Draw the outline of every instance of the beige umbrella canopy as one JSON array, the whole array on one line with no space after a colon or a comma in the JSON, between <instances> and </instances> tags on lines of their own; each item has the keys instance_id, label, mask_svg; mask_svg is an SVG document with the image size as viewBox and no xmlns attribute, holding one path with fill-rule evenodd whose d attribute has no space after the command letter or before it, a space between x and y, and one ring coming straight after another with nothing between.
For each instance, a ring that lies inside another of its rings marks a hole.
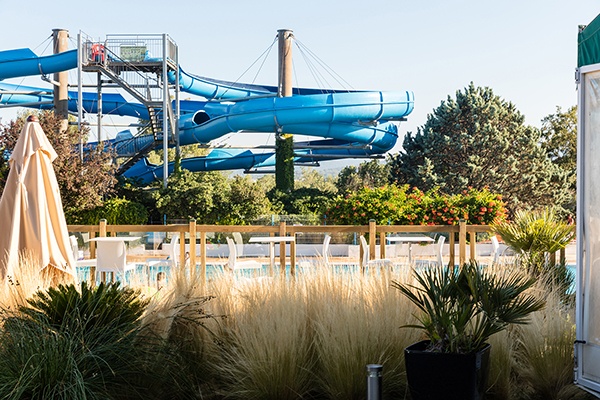
<instances>
[{"instance_id":1,"label":"beige umbrella canopy","mask_svg":"<svg viewBox=\"0 0 600 400\"><path fill-rule=\"evenodd\" d=\"M74 260L70 245L59 189L52 163L57 156L36 117L30 116L25 124L9 161L10 170L0 202L0 278L13 277L18 270L20 254L27 253L47 274L62 271L75 278Z\"/></svg>"}]
</instances>

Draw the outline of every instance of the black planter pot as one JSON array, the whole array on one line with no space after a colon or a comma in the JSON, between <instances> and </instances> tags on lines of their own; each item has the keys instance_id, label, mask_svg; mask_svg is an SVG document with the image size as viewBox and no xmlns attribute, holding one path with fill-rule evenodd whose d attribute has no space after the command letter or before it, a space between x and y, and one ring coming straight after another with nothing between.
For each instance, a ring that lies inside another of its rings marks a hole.
<instances>
[{"instance_id":1,"label":"black planter pot","mask_svg":"<svg viewBox=\"0 0 600 400\"><path fill-rule=\"evenodd\" d=\"M412 400L479 400L483 398L489 372L489 356L491 347L489 344L479 352L464 354L431 352L425 351L430 341L425 340L414 344L405 349L405 363L408 383Z\"/></svg>"}]
</instances>

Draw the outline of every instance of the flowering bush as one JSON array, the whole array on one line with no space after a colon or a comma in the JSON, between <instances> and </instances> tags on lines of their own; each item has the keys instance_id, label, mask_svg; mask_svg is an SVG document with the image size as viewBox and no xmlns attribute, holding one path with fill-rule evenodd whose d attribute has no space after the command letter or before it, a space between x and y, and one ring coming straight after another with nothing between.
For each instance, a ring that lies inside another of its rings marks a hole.
<instances>
[{"instance_id":1,"label":"flowering bush","mask_svg":"<svg viewBox=\"0 0 600 400\"><path fill-rule=\"evenodd\" d=\"M474 225L481 224L488 225L506 220L507 212L503 201L501 195L492 193L487 188L480 191L471 188L467 191L464 191L457 201L457 205L463 213L463 217L468 223Z\"/></svg>"},{"instance_id":2,"label":"flowering bush","mask_svg":"<svg viewBox=\"0 0 600 400\"><path fill-rule=\"evenodd\" d=\"M404 210L407 205L407 186L402 188L392 185L388 185L378 188L364 188L352 194L346 195L345 197L339 196L335 199L332 206L327 213L327 223L347 225L364 225L368 224L370 219L374 219L377 224L389 224L399 220L404 213Z\"/></svg>"},{"instance_id":3,"label":"flowering bush","mask_svg":"<svg viewBox=\"0 0 600 400\"><path fill-rule=\"evenodd\" d=\"M395 223L395 224L408 225L422 224L425 219L426 208L427 208L431 198L422 191L415 187L413 187L407 194L407 203L405 209L405 211Z\"/></svg>"},{"instance_id":4,"label":"flowering bush","mask_svg":"<svg viewBox=\"0 0 600 400\"><path fill-rule=\"evenodd\" d=\"M504 220L506 216L506 210L501 195L492 193L486 189L482 190L470 189L458 195L444 195L435 190L424 192L416 188L410 188L406 185L402 187L390 185L374 189L365 188L353 194L335 199L333 205L327 213L327 221L334 224L357 225L366 225L372 218L379 224L418 225L457 225L460 219L464 219L468 224L477 225L490 224Z\"/></svg>"}]
</instances>

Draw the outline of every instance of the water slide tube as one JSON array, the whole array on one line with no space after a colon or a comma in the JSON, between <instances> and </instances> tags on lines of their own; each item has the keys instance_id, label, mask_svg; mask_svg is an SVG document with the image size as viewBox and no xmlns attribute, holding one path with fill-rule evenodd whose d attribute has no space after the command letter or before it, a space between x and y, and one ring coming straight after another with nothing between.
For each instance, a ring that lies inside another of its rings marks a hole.
<instances>
[{"instance_id":1,"label":"water slide tube","mask_svg":"<svg viewBox=\"0 0 600 400\"><path fill-rule=\"evenodd\" d=\"M14 105L23 104L31 104L40 103L35 105L27 105L28 108L49 109L53 109L53 100L52 89L46 89L35 87L11 84L0 82L0 104L10 104ZM112 115L127 116L144 119L149 119L147 108L143 104L128 102L122 95L115 93L102 93L102 107L103 113ZM82 95L83 100L82 104L84 112L93 113L98 113L98 104L97 93L89 92L83 92ZM70 112L77 112L77 103L78 93L74 91L68 91L68 107Z\"/></svg>"},{"instance_id":2,"label":"water slide tube","mask_svg":"<svg viewBox=\"0 0 600 400\"><path fill-rule=\"evenodd\" d=\"M329 155L330 159L386 153L394 146L398 137L396 123L388 121L404 117L413 110L412 92L356 92L274 98L257 98L231 104L207 103L204 108L192 115L180 117L180 144L207 143L226 134L243 130L262 132L280 132L330 138L330 141L312 142L313 145L327 145L328 149L311 149L295 150L296 162L314 161L314 155L320 155L319 160L324 160L323 155ZM257 154L248 150L218 149L211 152L208 156L184 159L181 163L182 167L194 171L248 169L275 165L274 153ZM145 160L141 160L123 174L127 177L137 178L146 183L163 177L163 166L150 164ZM340 149L330 149L338 145Z\"/></svg>"},{"instance_id":3,"label":"water slide tube","mask_svg":"<svg viewBox=\"0 0 600 400\"><path fill-rule=\"evenodd\" d=\"M208 156L188 158L181 160L181 167L193 171L206 171L243 169L248 170L253 168L270 167L275 166L275 156L274 152L254 153L248 150L228 149L213 149ZM163 179L163 166L149 163L147 159L143 159L124 173L125 177L136 179L141 184ZM341 142L333 140L322 140L320 145L333 146L339 146L339 149L327 150L327 155L332 158L336 154L340 158L349 158L366 155L369 151L348 147L348 142ZM303 149L295 151L295 162L314 162L314 155L320 152L312 149ZM315 145L315 140L308 143L296 143L296 145ZM170 175L173 171L173 163L168 166Z\"/></svg>"},{"instance_id":4,"label":"water slide tube","mask_svg":"<svg viewBox=\"0 0 600 400\"><path fill-rule=\"evenodd\" d=\"M182 116L179 122L180 144L207 143L226 134L239 131L280 132L330 138L322 142L328 149L305 149L296 151L296 162L314 161L313 155L320 155L320 160L326 160L324 153L335 158L384 153L393 147L397 139L397 126L392 121L402 118L410 113L413 107L413 96L411 92L345 92L322 94L320 90L310 89L295 89L293 97L279 98L273 97L276 87L233 83L195 76L181 71L180 84L183 90L206 98L237 102L229 104L215 102L181 101ZM274 165L274 153L256 154L248 150L213 150L208 156L182 160L182 166L194 171L245 169ZM0 91L20 91L20 94L0 94L0 104L24 104L36 102L45 102L39 108L50 108L52 97L42 89L0 83ZM141 104L127 102L120 94L105 93L103 97L103 113L148 119L147 109ZM11 69L20 69L21 62L28 66L28 74L35 56L29 49L0 52L0 77L23 76ZM162 166L151 165L144 159L125 172L125 176L139 178L143 183L162 176ZM76 67L76 53L67 52L61 68L54 58L50 63L50 56L37 58L37 63L45 73ZM97 113L97 94L86 92L83 96L83 107L86 112ZM114 143L115 148L127 149L126 135L118 135ZM77 111L77 92L69 92L69 110ZM336 146L343 146L338 149L330 149ZM153 140L150 134L148 140Z\"/></svg>"},{"instance_id":5,"label":"water slide tube","mask_svg":"<svg viewBox=\"0 0 600 400\"><path fill-rule=\"evenodd\" d=\"M29 49L16 49L0 52L0 80L16 77L30 76L35 75L44 75L72 69L77 67L77 50L72 50L52 55L39 57Z\"/></svg>"},{"instance_id":6,"label":"water slide tube","mask_svg":"<svg viewBox=\"0 0 600 400\"><path fill-rule=\"evenodd\" d=\"M285 98L261 98L229 104L194 101L182 101L182 111L188 113L198 110L193 114L183 115L180 120L180 144L207 143L226 134L240 130L249 130L267 132L273 132L278 129L287 133L310 135L320 137L327 137L372 146L372 154L382 153L393 147L397 138L397 132L391 127L373 129L368 123L375 124L382 120L401 118L412 111L412 92L354 92L319 95L296 96ZM103 109L106 113L147 119L147 109L141 104L127 102L120 94L103 94ZM31 94L0 94L0 102L14 104L38 101L50 103L53 98L47 94L38 94L45 89L0 83L0 90L13 91L20 90ZM97 98L95 93L85 92L83 96L83 107L86 112L97 113ZM69 108L72 112L77 110L76 92L70 92ZM52 104L42 104L40 108L50 108Z\"/></svg>"},{"instance_id":7,"label":"water slide tube","mask_svg":"<svg viewBox=\"0 0 600 400\"><path fill-rule=\"evenodd\" d=\"M180 66L179 73L179 83L181 90L193 94L203 97L210 101L215 100L238 100L246 97L267 96L276 96L278 87L232 82L226 81L194 75L186 72ZM293 88L292 95L306 95L343 92L348 92L346 91L328 90L304 88ZM168 76L171 84L176 83L176 76L174 72L170 71Z\"/></svg>"}]
</instances>

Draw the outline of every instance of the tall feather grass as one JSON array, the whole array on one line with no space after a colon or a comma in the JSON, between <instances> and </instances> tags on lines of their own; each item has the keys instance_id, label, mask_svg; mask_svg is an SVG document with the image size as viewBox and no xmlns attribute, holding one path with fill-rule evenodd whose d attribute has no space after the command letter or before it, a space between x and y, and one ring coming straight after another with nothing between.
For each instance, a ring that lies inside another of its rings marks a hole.
<instances>
[{"instance_id":1,"label":"tall feather grass","mask_svg":"<svg viewBox=\"0 0 600 400\"><path fill-rule=\"evenodd\" d=\"M564 293L562 288L548 284L548 279L543 286L539 286L538 290L544 294L547 304L545 309L533 315L529 324L518 327L516 331L516 346L515 371L525 386L525 390L532 399L549 400L585 398L586 394L574 395L573 378L574 365L573 345L575 338L574 310L564 300Z\"/></svg>"},{"instance_id":2,"label":"tall feather grass","mask_svg":"<svg viewBox=\"0 0 600 400\"><path fill-rule=\"evenodd\" d=\"M35 292L45 289L53 285L72 282L72 278L55 270L50 272L56 272L56 274L42 272L44 266L40 264L37 257L29 251L23 249L19 256L19 268L14 271L13 275L5 277L5 284L3 290L0 290L0 304L6 309L13 309L21 305L26 304L26 299L31 297Z\"/></svg>"},{"instance_id":3,"label":"tall feather grass","mask_svg":"<svg viewBox=\"0 0 600 400\"><path fill-rule=\"evenodd\" d=\"M421 339L419 331L402 327L413 322L414 306L390 285L390 280L412 283L412 274L407 268L395 270L390 276L376 272L369 274L333 272L322 266L300 272L296 278L268 277L246 278L225 273L214 275L204 287L198 276L181 271L173 271L166 286L158 291L147 287L144 279L137 281L141 292L149 301L142 318L137 344L139 352L121 347L119 361L135 361L138 374L130 383L146 399L322 399L365 400L367 386L366 364L383 364L383 399L408 399L404 366L403 351L406 346ZM512 400L586 398L587 394L571 384L572 371L573 311L571 303L566 303L541 279L537 291L547 299L547 308L532 315L531 323L492 336L491 368L487 398ZM68 341L59 342L50 335L44 343L32 341L40 335L36 326L24 325L25 347L31 343L43 349L47 369L54 370L52 379L41 381L28 369L11 368L11 361L0 362L0 393L10 386L9 399L40 398L48 399L81 398L136 398L133 389L103 390L109 382L100 383L82 378L69 381L60 376L80 361ZM39 273L5 282L8 289L0 292L0 307L13 310L38 290L48 287L49 283L40 279ZM36 385L37 398L24 390L33 381ZM2 343L8 350L17 343ZM8 327L1 325L0 334ZM104 344L109 349L112 341ZM26 355L15 352L15 357Z\"/></svg>"}]
</instances>

